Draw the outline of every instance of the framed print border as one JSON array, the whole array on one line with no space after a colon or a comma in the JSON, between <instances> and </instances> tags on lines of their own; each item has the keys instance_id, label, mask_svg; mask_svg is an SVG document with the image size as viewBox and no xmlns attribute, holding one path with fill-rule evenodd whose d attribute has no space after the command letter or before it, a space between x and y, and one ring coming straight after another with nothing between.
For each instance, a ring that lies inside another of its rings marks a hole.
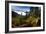
<instances>
[{"instance_id":1,"label":"framed print border","mask_svg":"<svg viewBox=\"0 0 46 34\"><path fill-rule=\"evenodd\" d=\"M33 32L40 31L44 31L45 29L45 3L35 2L24 2L20 1L22 2L18 1L5 1L5 33L11 33L22 32ZM16 31L9 31L9 3L16 3L27 4L32 4L43 5L43 29L35 30L28 30Z\"/></svg>"}]
</instances>

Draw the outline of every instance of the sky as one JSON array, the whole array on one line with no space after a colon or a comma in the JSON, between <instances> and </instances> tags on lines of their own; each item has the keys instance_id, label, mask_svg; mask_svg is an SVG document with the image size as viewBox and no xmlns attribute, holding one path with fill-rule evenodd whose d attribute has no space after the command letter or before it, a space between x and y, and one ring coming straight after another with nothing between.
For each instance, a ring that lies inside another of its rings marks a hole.
<instances>
[{"instance_id":1,"label":"sky","mask_svg":"<svg viewBox=\"0 0 46 34\"><path fill-rule=\"evenodd\" d=\"M25 12L27 11L28 13L30 11L30 7L28 6L12 6L11 10L21 15L21 12L24 17L26 14Z\"/></svg>"},{"instance_id":2,"label":"sky","mask_svg":"<svg viewBox=\"0 0 46 34\"><path fill-rule=\"evenodd\" d=\"M25 12L28 11L26 12L30 11L30 7L28 6L12 6L11 10L12 8L12 11L23 11Z\"/></svg>"}]
</instances>

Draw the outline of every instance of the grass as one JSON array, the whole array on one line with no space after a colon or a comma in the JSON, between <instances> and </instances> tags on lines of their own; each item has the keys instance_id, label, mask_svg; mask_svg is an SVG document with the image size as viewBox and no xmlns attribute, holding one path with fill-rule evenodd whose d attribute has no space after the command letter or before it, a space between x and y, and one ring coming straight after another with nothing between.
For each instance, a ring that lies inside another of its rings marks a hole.
<instances>
[{"instance_id":1,"label":"grass","mask_svg":"<svg viewBox=\"0 0 46 34\"><path fill-rule=\"evenodd\" d=\"M31 16L26 19L21 17L22 16L18 16L16 17L12 17L12 27L37 27L37 25L40 26L36 23L38 23L38 21L40 18L35 16Z\"/></svg>"}]
</instances>

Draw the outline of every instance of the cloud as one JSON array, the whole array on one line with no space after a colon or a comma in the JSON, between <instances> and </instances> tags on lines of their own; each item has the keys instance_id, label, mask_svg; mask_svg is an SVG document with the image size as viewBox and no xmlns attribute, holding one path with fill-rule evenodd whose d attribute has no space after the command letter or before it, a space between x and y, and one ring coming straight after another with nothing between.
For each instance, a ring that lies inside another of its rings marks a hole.
<instances>
[{"instance_id":1,"label":"cloud","mask_svg":"<svg viewBox=\"0 0 46 34\"><path fill-rule=\"evenodd\" d=\"M30 11L30 7L28 6L12 6L12 11L16 11L20 10L25 12L28 11L29 12Z\"/></svg>"},{"instance_id":2,"label":"cloud","mask_svg":"<svg viewBox=\"0 0 46 34\"><path fill-rule=\"evenodd\" d=\"M27 13L20 11L15 11L13 12L17 12L16 13L21 15L21 13L24 17L26 14Z\"/></svg>"}]
</instances>

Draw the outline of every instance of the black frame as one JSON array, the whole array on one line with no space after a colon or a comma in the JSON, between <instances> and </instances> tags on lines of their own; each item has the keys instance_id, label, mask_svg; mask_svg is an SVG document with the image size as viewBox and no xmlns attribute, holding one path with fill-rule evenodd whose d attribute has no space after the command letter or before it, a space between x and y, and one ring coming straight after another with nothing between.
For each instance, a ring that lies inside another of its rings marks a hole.
<instances>
[{"instance_id":1,"label":"black frame","mask_svg":"<svg viewBox=\"0 0 46 34\"><path fill-rule=\"evenodd\" d=\"M35 2L26 2L14 1L5 1L5 33L13 33L24 32L33 32L40 31L44 31L45 29L45 3ZM43 29L35 30L30 30L18 31L9 31L9 3L19 3L30 4L36 4L43 5Z\"/></svg>"}]
</instances>

